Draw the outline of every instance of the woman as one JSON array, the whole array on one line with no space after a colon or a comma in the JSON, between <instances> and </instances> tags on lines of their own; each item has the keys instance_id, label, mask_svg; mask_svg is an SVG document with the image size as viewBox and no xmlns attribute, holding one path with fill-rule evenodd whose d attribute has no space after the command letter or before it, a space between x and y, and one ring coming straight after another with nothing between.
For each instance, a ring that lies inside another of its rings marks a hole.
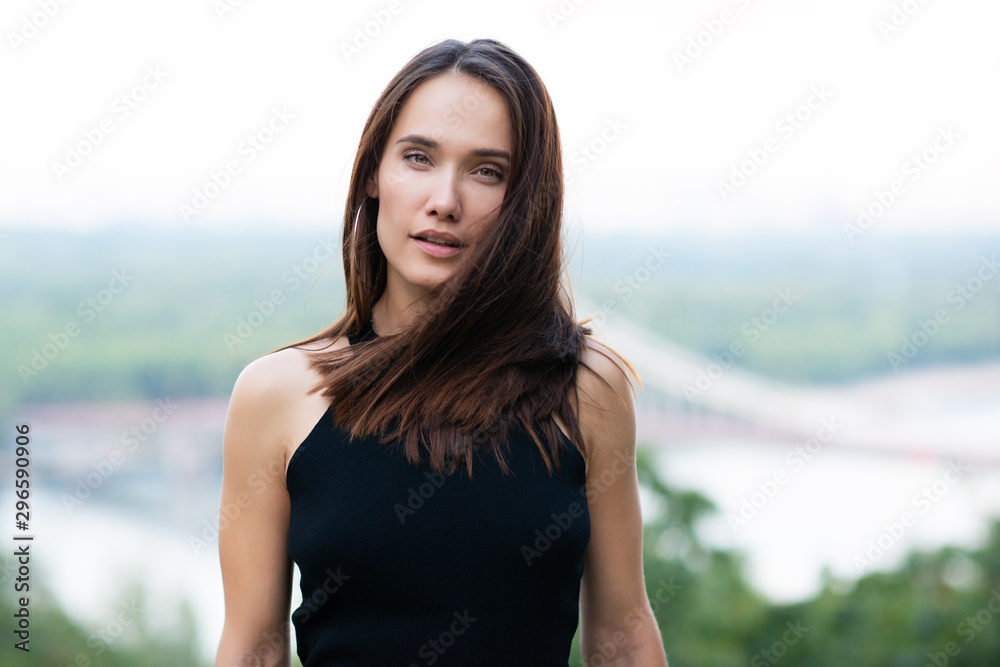
<instances>
[{"instance_id":1,"label":"woman","mask_svg":"<svg viewBox=\"0 0 1000 667\"><path fill-rule=\"evenodd\" d=\"M583 656L587 665L666 665L661 639L645 591L642 564L642 529L634 458L635 422L628 363L589 338L590 330L575 322L561 279L562 170L558 130L550 98L533 68L509 48L493 40L445 41L419 52L390 82L368 117L354 165L345 215L343 244L347 312L324 332L255 360L235 383L225 429L222 505L242 509L219 535L226 613L216 665L288 665L291 566L300 566L303 602L291 616L303 665L565 665L579 620Z\"/></svg>"}]
</instances>

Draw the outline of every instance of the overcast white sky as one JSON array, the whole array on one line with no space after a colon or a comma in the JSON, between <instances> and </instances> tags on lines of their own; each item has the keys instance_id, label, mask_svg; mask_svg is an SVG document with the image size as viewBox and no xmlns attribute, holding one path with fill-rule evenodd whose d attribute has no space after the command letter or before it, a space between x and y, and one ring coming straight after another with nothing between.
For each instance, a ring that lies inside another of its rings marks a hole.
<instances>
[{"instance_id":1,"label":"overcast white sky","mask_svg":"<svg viewBox=\"0 0 1000 667\"><path fill-rule=\"evenodd\" d=\"M6 0L0 13L0 91L0 231L26 225L90 229L120 222L224 227L252 222L288 226L339 226L350 169L364 119L388 79L418 50L445 37L492 37L506 42L537 67L554 99L564 142L569 222L604 231L630 227L663 230L835 226L856 221L856 208L877 202L876 194L898 180L897 195L877 223L880 229L1000 229L997 180L1000 151L1000 49L996 35L1000 6L995 0L932 2L893 0L751 0L672 3L598 0L508 1L486 5L453 0L379 0L372 2L176 0L155 3L115 0L68 2L47 18L40 0ZM240 162L241 172L188 224L179 211L230 159ZM247 136L268 126L276 108L295 117L251 161L241 147ZM750 150L768 159L723 201L718 188L747 157ZM96 135L103 119L112 131L60 179L54 163L65 163L70 148ZM342 50L379 12L392 18L349 60ZM159 67L162 75L125 116L120 98ZM584 169L579 147L599 140L604 130L611 139ZM677 58L701 32L702 52L680 67ZM907 161L927 150L937 160L922 171ZM797 110L805 119L793 133L781 119ZM884 35L895 10L898 29Z\"/></svg>"}]
</instances>

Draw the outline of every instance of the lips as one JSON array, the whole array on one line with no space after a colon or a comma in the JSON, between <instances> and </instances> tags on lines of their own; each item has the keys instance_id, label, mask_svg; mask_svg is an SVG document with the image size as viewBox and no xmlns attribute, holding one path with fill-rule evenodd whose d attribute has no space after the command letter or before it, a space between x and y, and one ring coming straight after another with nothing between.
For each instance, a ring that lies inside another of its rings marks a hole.
<instances>
[{"instance_id":1,"label":"lips","mask_svg":"<svg viewBox=\"0 0 1000 667\"><path fill-rule=\"evenodd\" d=\"M463 247L464 245L458 237L448 232L430 229L426 229L415 234L411 235L414 239L422 240L441 245L441 247Z\"/></svg>"}]
</instances>

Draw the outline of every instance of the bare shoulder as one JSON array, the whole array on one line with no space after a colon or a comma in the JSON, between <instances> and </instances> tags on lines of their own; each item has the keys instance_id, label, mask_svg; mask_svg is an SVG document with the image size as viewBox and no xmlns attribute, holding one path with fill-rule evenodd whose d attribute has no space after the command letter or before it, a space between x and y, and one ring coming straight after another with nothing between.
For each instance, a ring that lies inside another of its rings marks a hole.
<instances>
[{"instance_id":1,"label":"bare shoulder","mask_svg":"<svg viewBox=\"0 0 1000 667\"><path fill-rule=\"evenodd\" d=\"M289 348L265 355L248 364L239 375L234 386L233 401L248 402L259 408L280 403L305 385L311 383L310 386L320 379L309 366L310 353L321 350L336 349L343 347L338 340L333 346L322 345L318 342L295 348Z\"/></svg>"},{"instance_id":2,"label":"bare shoulder","mask_svg":"<svg viewBox=\"0 0 1000 667\"><path fill-rule=\"evenodd\" d=\"M230 401L226 427L227 431L253 434L257 451L246 454L265 459L287 461L295 446L302 441L326 409L327 401L318 393L309 393L322 378L310 365L310 357L316 351L345 348L349 343L345 336L331 344L329 340L319 341L294 348L289 348L262 356L246 366L236 380Z\"/></svg>"},{"instance_id":3,"label":"bare shoulder","mask_svg":"<svg viewBox=\"0 0 1000 667\"><path fill-rule=\"evenodd\" d=\"M628 376L629 372L625 364L613 350L593 339L587 338L581 358L581 365L577 377L578 388L581 392L581 398L592 404L592 407L609 408L608 402L612 400L616 403L621 404L615 397L616 395L631 405L633 387Z\"/></svg>"},{"instance_id":4,"label":"bare shoulder","mask_svg":"<svg viewBox=\"0 0 1000 667\"><path fill-rule=\"evenodd\" d=\"M602 458L616 454L618 450L634 448L635 434L635 412L633 390L627 366L613 350L595 340L587 338L577 376L577 387L580 399L578 417L587 452L588 470L595 455Z\"/></svg>"}]
</instances>

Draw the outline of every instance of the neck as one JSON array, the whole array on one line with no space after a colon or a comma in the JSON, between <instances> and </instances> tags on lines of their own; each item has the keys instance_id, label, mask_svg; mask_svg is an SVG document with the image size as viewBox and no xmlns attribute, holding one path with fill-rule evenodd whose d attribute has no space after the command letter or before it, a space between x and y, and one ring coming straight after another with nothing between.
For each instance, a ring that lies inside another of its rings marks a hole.
<instances>
[{"instance_id":1,"label":"neck","mask_svg":"<svg viewBox=\"0 0 1000 667\"><path fill-rule=\"evenodd\" d=\"M415 322L427 312L428 304L426 295L417 296L404 293L400 290L395 290L387 288L372 308L373 327L378 336L393 335L409 329Z\"/></svg>"}]
</instances>

